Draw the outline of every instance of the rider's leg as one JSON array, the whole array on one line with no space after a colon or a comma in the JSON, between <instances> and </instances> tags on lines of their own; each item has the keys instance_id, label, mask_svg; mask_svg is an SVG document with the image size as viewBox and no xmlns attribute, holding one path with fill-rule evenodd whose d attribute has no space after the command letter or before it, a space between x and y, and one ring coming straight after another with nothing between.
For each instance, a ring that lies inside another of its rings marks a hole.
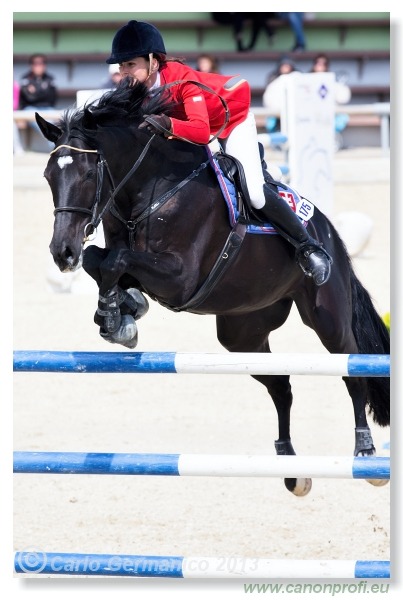
<instances>
[{"instance_id":1,"label":"rider's leg","mask_svg":"<svg viewBox=\"0 0 403 600\"><path fill-rule=\"evenodd\" d=\"M248 118L234 129L226 140L225 151L239 160L243 166L250 196L253 207L260 210L265 220L272 223L278 230L296 249L296 259L305 273L312 277L316 285L321 285L327 281L330 275L330 269L331 259L323 249L320 243L309 235L300 220L285 201L276 192L276 186L265 183L260 160L255 120L253 114L249 113Z\"/></svg>"}]
</instances>

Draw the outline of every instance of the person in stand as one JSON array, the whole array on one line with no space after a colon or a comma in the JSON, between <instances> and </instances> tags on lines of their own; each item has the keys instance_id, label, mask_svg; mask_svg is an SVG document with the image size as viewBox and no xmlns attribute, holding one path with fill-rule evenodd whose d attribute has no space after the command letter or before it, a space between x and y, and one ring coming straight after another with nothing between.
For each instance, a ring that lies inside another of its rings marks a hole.
<instances>
[{"instance_id":1,"label":"person in stand","mask_svg":"<svg viewBox=\"0 0 403 600\"><path fill-rule=\"evenodd\" d=\"M109 78L102 84L102 88L107 89L116 89L120 83L122 79L119 64L110 64L108 70Z\"/></svg>"},{"instance_id":2,"label":"person in stand","mask_svg":"<svg viewBox=\"0 0 403 600\"><path fill-rule=\"evenodd\" d=\"M54 81L54 77L47 72L47 60L45 54L33 54L29 60L30 70L22 76L20 88L20 109L33 110L41 109L41 111L49 109L54 109L57 97L57 90Z\"/></svg>"},{"instance_id":3,"label":"person in stand","mask_svg":"<svg viewBox=\"0 0 403 600\"><path fill-rule=\"evenodd\" d=\"M276 15L279 19L287 21L290 27L293 32L295 40L294 46L292 49L293 52L303 52L306 48L306 44L304 26L304 12L277 12Z\"/></svg>"},{"instance_id":4,"label":"person in stand","mask_svg":"<svg viewBox=\"0 0 403 600\"><path fill-rule=\"evenodd\" d=\"M330 64L329 59L327 55L323 53L321 53L316 55L314 59L311 67L310 72L329 72L330 70Z\"/></svg>"},{"instance_id":5,"label":"person in stand","mask_svg":"<svg viewBox=\"0 0 403 600\"><path fill-rule=\"evenodd\" d=\"M254 12L250 13L241 13L235 12L233 13L212 13L212 16L215 22L226 25L231 25L238 52L243 52L252 50L255 46L260 32L263 29L266 33L270 43L274 34L274 30L269 21L276 17L276 13L258 13ZM250 21L251 27L251 35L249 43L245 45L244 42L244 34L245 24Z\"/></svg>"},{"instance_id":6,"label":"person in stand","mask_svg":"<svg viewBox=\"0 0 403 600\"><path fill-rule=\"evenodd\" d=\"M220 73L220 68L218 59L214 56L210 54L200 54L196 60L196 69L201 72L208 73Z\"/></svg>"},{"instance_id":7,"label":"person in stand","mask_svg":"<svg viewBox=\"0 0 403 600\"><path fill-rule=\"evenodd\" d=\"M349 87L340 77L336 77L335 88L335 99L337 104L347 104L351 99L351 91ZM328 56L323 53L319 53L313 60L310 72L315 73L332 72L332 69L330 67L330 61Z\"/></svg>"},{"instance_id":8,"label":"person in stand","mask_svg":"<svg viewBox=\"0 0 403 600\"><path fill-rule=\"evenodd\" d=\"M47 59L45 55L38 53L31 56L29 60L30 70L22 76L20 87L20 110L44 112L50 110L54 110L57 98L57 90L54 81L54 77L47 72ZM39 132L40 131L36 121L33 120L28 123L31 128ZM54 145L48 141L48 145L51 149Z\"/></svg>"},{"instance_id":9,"label":"person in stand","mask_svg":"<svg viewBox=\"0 0 403 600\"><path fill-rule=\"evenodd\" d=\"M239 160L243 166L252 204L266 222L271 222L296 249L297 261L306 274L312 277L315 285L322 285L329 279L331 268L331 259L321 244L309 235L299 219L289 206L277 193L277 186L265 182L261 164L255 120L250 108L251 96L249 83L239 76L227 76L211 73L201 73L174 59L168 59L163 39L157 28L149 23L132 20L118 30L113 39L110 57L105 61L109 64L119 63L122 76L144 84L152 92L171 82L183 81L170 88L171 95L176 104L169 116L164 114L146 116L140 128L163 136L168 140L175 138L200 144L208 144L211 137L217 135L226 152ZM229 121L225 122L223 105L217 95L224 99L229 109ZM195 81L211 88L216 93L209 93L196 85Z\"/></svg>"},{"instance_id":10,"label":"person in stand","mask_svg":"<svg viewBox=\"0 0 403 600\"><path fill-rule=\"evenodd\" d=\"M267 85L269 85L279 77L282 75L286 75L296 71L298 71L296 65L292 59L287 56L283 56L278 62L276 67L274 71L269 74L267 80Z\"/></svg>"}]
</instances>

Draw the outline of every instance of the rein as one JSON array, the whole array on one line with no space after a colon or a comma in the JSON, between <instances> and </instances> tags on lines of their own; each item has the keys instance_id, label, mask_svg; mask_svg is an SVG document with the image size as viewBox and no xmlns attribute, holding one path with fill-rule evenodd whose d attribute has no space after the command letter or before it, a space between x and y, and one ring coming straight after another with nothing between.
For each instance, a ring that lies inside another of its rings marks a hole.
<instances>
[{"instance_id":1,"label":"rein","mask_svg":"<svg viewBox=\"0 0 403 600\"><path fill-rule=\"evenodd\" d=\"M112 203L109 210L121 223L125 225L129 232L129 247L132 249L137 224L145 219L160 208L174 195L189 182L200 174L209 164L209 160L207 160L191 173L183 180L171 189L155 200L134 220L125 220L120 214L117 206L115 202Z\"/></svg>"},{"instance_id":2,"label":"rein","mask_svg":"<svg viewBox=\"0 0 403 600\"><path fill-rule=\"evenodd\" d=\"M91 215L91 223L87 223L84 229L84 241L88 239L88 236L96 230L102 219L104 214L111 206L115 197L129 179L139 167L143 160L155 136L155 133L147 143L139 157L129 171L121 181L116 188L107 162L102 153L97 150L91 149L84 149L64 144L59 146L50 152L51 155L61 148L68 148L74 150L79 153L96 153L99 158L97 165L97 185L94 203L91 209L83 208L85 207L65 206L55 208L53 215L55 215L59 212L78 212ZM103 182L104 168L106 168L112 188L111 194L103 209L97 214L98 207L101 199L101 194ZM92 228L91 232L87 231L87 228Z\"/></svg>"},{"instance_id":3,"label":"rein","mask_svg":"<svg viewBox=\"0 0 403 600\"><path fill-rule=\"evenodd\" d=\"M80 153L96 153L99 158L97 165L97 183L95 200L91 209L81 207L69 206L63 206L54 209L54 215L60 212L78 212L91 215L91 221L85 225L84 232L84 241L88 240L88 236L92 234L97 228L107 210L127 228L129 235L129 248L132 249L135 235L136 225L145 219L160 208L174 195L182 188L201 173L209 164L209 160L206 161L188 175L185 179L153 201L136 219L124 219L119 212L118 207L115 201L115 197L139 167L143 161L156 134L154 134L149 140L137 160L116 188L107 162L102 153L97 150L91 149L83 149L68 145L60 145L49 153L53 154L61 148L68 148ZM100 204L104 173L104 168L106 168L112 188L112 191L103 209L97 214L99 204Z\"/></svg>"},{"instance_id":4,"label":"rein","mask_svg":"<svg viewBox=\"0 0 403 600\"><path fill-rule=\"evenodd\" d=\"M134 239L135 229L138 223L157 210L178 191L199 174L210 162L203 163L186 178L171 190L165 193L148 207L135 219L125 220L120 214L114 198L141 164L156 134L153 134L133 166L116 188L107 162L100 150L92 149L85 149L65 144L60 145L51 151L50 156L62 148L67 148L78 153L94 153L98 155L97 170L97 185L94 203L91 209L73 206L65 206L54 208L54 216L60 212L77 212L91 216L91 221L84 226L84 241L88 240L89 235L95 232L105 213L108 209L127 229L129 233L129 245L131 249ZM217 133L210 139L209 143L218 138L220 134L226 127L230 117L230 113L226 100L211 88L200 82L192 80L177 80L161 86L156 92L157 95L174 86L190 83L205 91L217 96L221 102L224 110L224 122ZM104 173L106 167L112 190L110 196L103 209L97 214L99 203L100 205ZM200 145L179 136L174 137L189 143Z\"/></svg>"},{"instance_id":5,"label":"rein","mask_svg":"<svg viewBox=\"0 0 403 600\"><path fill-rule=\"evenodd\" d=\"M50 152L50 156L62 148L67 148L78 153L93 153L98 155L97 168L97 180L95 200L91 209L74 206L64 206L55 208L54 215L60 212L79 212L91 216L91 221L85 225L83 242L87 241L89 237L97 228L107 210L127 228L129 236L129 248L133 250L136 226L160 208L181 189L196 177L211 163L208 159L178 184L155 200L135 219L124 219L118 209L115 199L118 193L137 170L143 161L156 134L153 134L149 140L135 163L116 187L107 162L102 153L96 149L87 149L79 148L65 144L59 146ZM209 275L198 290L190 297L186 303L178 307L173 307L161 302L166 307L177 312L195 309L206 299L237 256L246 232L246 225L237 222L231 231ZM158 93L170 87L184 83L194 83L202 89L218 96L223 106L225 115L224 122L217 133L211 138L209 143L218 137L225 128L230 118L230 114L228 106L224 99L212 89L197 81L179 80L161 87ZM106 168L112 189L109 197L102 210L97 214L101 198L105 168ZM189 143L195 143L188 140L175 135L176 138Z\"/></svg>"}]
</instances>

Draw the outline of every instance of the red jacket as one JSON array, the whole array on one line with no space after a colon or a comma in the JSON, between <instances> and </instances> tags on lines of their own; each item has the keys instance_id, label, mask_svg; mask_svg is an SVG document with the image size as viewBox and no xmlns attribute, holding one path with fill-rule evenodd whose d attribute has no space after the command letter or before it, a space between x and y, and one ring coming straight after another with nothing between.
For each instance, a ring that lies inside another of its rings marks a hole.
<instances>
[{"instance_id":1,"label":"red jacket","mask_svg":"<svg viewBox=\"0 0 403 600\"><path fill-rule=\"evenodd\" d=\"M209 92L202 90L196 85L191 83L185 83L169 88L173 98L178 104L171 116L173 134L201 144L208 144L211 135L215 135L224 124L225 114L223 106L218 96ZM161 85L179 80L195 80L211 88L225 100L229 109L229 120L225 128L220 134L219 138L226 138L237 125L245 120L250 108L251 99L249 83L239 77L227 76L211 73L200 72L178 62L167 62L160 68ZM228 90L223 86L229 81Z\"/></svg>"}]
</instances>

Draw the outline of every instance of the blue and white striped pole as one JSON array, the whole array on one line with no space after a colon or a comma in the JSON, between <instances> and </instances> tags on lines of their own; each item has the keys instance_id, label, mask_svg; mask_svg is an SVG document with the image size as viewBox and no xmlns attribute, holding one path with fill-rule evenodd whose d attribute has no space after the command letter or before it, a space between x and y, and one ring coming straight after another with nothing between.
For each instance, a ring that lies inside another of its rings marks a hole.
<instances>
[{"instance_id":1,"label":"blue and white striped pole","mask_svg":"<svg viewBox=\"0 0 403 600\"><path fill-rule=\"evenodd\" d=\"M132 475L195 476L228 477L267 477L312 478L367 479L377 479L390 480L390 457L370 457L290 456L252 455L224 455L116 453L52 452L14 452L14 473L83 474Z\"/></svg>"},{"instance_id":2,"label":"blue and white striped pole","mask_svg":"<svg viewBox=\"0 0 403 600\"><path fill-rule=\"evenodd\" d=\"M77 352L55 351L14 351L14 371L81 373L167 373L190 374L237 374L260 375L323 375L365 377L390 377L390 356L370 354L295 354L251 353L201 354L166 352Z\"/></svg>"},{"instance_id":3,"label":"blue and white striped pole","mask_svg":"<svg viewBox=\"0 0 403 600\"><path fill-rule=\"evenodd\" d=\"M284 579L315 579L319 578L348 579L390 578L390 561L333 560L294 560L241 557L203 557L121 555L105 554L45 553L36 551L21 551L15 554L14 568L16 573L52 575L66 575L144 577L179 578L219 578Z\"/></svg>"}]
</instances>

